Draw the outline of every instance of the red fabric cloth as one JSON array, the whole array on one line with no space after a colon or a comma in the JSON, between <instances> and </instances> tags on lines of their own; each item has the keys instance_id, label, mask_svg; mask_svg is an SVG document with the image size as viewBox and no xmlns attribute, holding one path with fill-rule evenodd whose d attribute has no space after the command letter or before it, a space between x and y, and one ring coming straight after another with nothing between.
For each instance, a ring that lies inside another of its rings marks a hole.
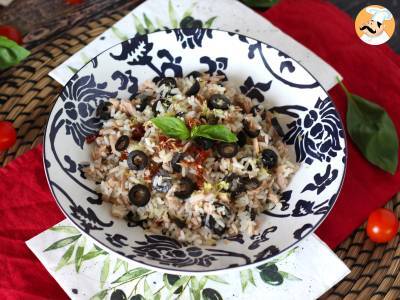
<instances>
[{"instance_id":1,"label":"red fabric cloth","mask_svg":"<svg viewBox=\"0 0 400 300\"><path fill-rule=\"evenodd\" d=\"M0 169L0 264L1 273L0 280L0 291L1 299L68 299L65 294L39 261L27 247L25 241L47 229L65 218L52 197L44 173L42 157L42 147L39 146Z\"/></svg>"},{"instance_id":2,"label":"red fabric cloth","mask_svg":"<svg viewBox=\"0 0 400 300\"><path fill-rule=\"evenodd\" d=\"M263 14L274 24L316 53L333 66L344 76L347 87L353 92L375 101L386 108L400 133L400 109L396 102L400 100L398 86L400 75L400 58L386 46L369 46L360 41L354 32L354 24L351 18L330 4L315 0L286 0ZM25 241L50 227L64 218L52 197L47 186L41 158L41 146L12 162L0 171L0 219L2 223L0 231L0 264L2 272L0 279L0 294L3 299L67 299L65 294L25 245ZM317 234L333 248L339 243L366 219L370 211L385 204L398 189L400 181L400 173L394 176L384 173L368 163L349 140L349 155L346 179L340 196L332 212L318 230ZM343 117L346 110L346 100L342 91L337 86L330 93Z\"/></svg>"},{"instance_id":3,"label":"red fabric cloth","mask_svg":"<svg viewBox=\"0 0 400 300\"><path fill-rule=\"evenodd\" d=\"M354 21L346 14L327 2L316 0L286 0L264 13L265 17L282 30L310 49L331 65L343 76L345 84L350 91L383 106L390 115L396 126L398 134L400 132L400 92L399 88L400 68L400 58L386 45L375 46L367 45L359 39L354 30ZM345 181L340 195L332 211L317 231L317 235L333 249L341 242L356 228L367 219L370 212L376 208L383 206L394 194L400 190L400 171L393 176L378 169L366 161L348 137L348 160ZM347 99L338 85L329 92L339 111L344 122L347 105Z\"/></svg>"}]
</instances>

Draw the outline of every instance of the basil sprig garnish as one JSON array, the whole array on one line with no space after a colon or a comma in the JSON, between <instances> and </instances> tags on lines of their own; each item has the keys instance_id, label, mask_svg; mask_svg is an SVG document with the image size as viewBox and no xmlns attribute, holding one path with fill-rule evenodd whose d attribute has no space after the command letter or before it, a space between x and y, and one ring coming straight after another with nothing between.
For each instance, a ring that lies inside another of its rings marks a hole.
<instances>
[{"instance_id":1,"label":"basil sprig garnish","mask_svg":"<svg viewBox=\"0 0 400 300\"><path fill-rule=\"evenodd\" d=\"M181 119L173 117L169 117L165 116L166 117L158 117L151 119L151 122L157 127L166 135L173 138L182 140L186 140L190 138L190 132L186 125Z\"/></svg>"},{"instance_id":2,"label":"basil sprig garnish","mask_svg":"<svg viewBox=\"0 0 400 300\"><path fill-rule=\"evenodd\" d=\"M0 70L8 68L17 64L28 56L30 53L29 51L19 45L15 42L3 36L0 36Z\"/></svg>"},{"instance_id":3,"label":"basil sprig garnish","mask_svg":"<svg viewBox=\"0 0 400 300\"><path fill-rule=\"evenodd\" d=\"M223 125L200 125L194 127L191 132L191 136L194 137L202 137L214 140L222 141L227 142L234 142L238 141L236 136L230 129Z\"/></svg>"},{"instance_id":4,"label":"basil sprig garnish","mask_svg":"<svg viewBox=\"0 0 400 300\"><path fill-rule=\"evenodd\" d=\"M221 125L204 125L194 126L191 131L182 120L178 118L165 116L166 117L158 117L151 119L151 122L162 131L162 133L168 136L176 139L185 140L191 139L197 137L203 137L208 139L221 141L228 142L232 143L237 141L237 137L230 129L225 126Z\"/></svg>"},{"instance_id":5,"label":"basil sprig garnish","mask_svg":"<svg viewBox=\"0 0 400 300\"><path fill-rule=\"evenodd\" d=\"M348 106L346 118L348 132L351 138L356 145L367 160L383 170L392 174L396 173L398 162L398 154L399 142L397 133L393 122L383 107L377 104L349 92L342 82L338 80L340 85L346 94L348 101Z\"/></svg>"}]
</instances>

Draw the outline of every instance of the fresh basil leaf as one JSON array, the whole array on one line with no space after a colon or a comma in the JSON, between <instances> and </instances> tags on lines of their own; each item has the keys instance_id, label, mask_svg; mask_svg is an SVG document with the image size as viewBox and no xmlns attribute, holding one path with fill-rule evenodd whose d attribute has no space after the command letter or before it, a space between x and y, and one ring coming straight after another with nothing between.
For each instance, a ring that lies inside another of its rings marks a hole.
<instances>
[{"instance_id":1,"label":"fresh basil leaf","mask_svg":"<svg viewBox=\"0 0 400 300\"><path fill-rule=\"evenodd\" d=\"M339 83L347 95L348 103L348 107L346 119L347 123L347 129L351 138L367 160L383 170L392 174L396 173L398 162L398 154L399 142L397 132L392 120L384 109L384 108L375 103L353 94L348 91L341 81Z\"/></svg>"},{"instance_id":2,"label":"fresh basil leaf","mask_svg":"<svg viewBox=\"0 0 400 300\"><path fill-rule=\"evenodd\" d=\"M255 8L267 8L271 7L276 4L277 4L279 0L240 0L246 5Z\"/></svg>"},{"instance_id":3,"label":"fresh basil leaf","mask_svg":"<svg viewBox=\"0 0 400 300\"><path fill-rule=\"evenodd\" d=\"M151 122L157 127L166 135L170 137L182 140L186 140L189 139L190 135L189 129L187 128L185 124L181 119L173 117L169 117L165 116L166 117L158 117L151 119Z\"/></svg>"},{"instance_id":4,"label":"fresh basil leaf","mask_svg":"<svg viewBox=\"0 0 400 300\"><path fill-rule=\"evenodd\" d=\"M202 137L214 140L217 140L227 142L236 142L237 138L235 134L231 132L231 130L223 125L201 125L193 127L191 134L192 138L197 137Z\"/></svg>"},{"instance_id":5,"label":"fresh basil leaf","mask_svg":"<svg viewBox=\"0 0 400 300\"><path fill-rule=\"evenodd\" d=\"M9 67L13 66L17 64L28 56L30 53L29 51L19 45L15 42L3 36L0 36L0 69L5 69Z\"/></svg>"}]
</instances>

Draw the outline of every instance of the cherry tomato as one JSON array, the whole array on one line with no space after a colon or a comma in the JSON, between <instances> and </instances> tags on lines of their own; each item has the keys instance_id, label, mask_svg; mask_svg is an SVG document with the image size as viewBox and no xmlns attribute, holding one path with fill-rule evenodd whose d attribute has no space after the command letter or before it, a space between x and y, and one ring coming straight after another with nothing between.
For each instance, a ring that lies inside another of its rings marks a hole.
<instances>
[{"instance_id":1,"label":"cherry tomato","mask_svg":"<svg viewBox=\"0 0 400 300\"><path fill-rule=\"evenodd\" d=\"M0 123L0 151L9 149L15 142L16 140L16 131L12 125L12 122L2 121Z\"/></svg>"},{"instance_id":2,"label":"cherry tomato","mask_svg":"<svg viewBox=\"0 0 400 300\"><path fill-rule=\"evenodd\" d=\"M4 36L11 40L12 40L19 44L22 44L22 36L18 29L10 25L3 25L1 26L0 27L0 36Z\"/></svg>"},{"instance_id":3,"label":"cherry tomato","mask_svg":"<svg viewBox=\"0 0 400 300\"><path fill-rule=\"evenodd\" d=\"M368 219L367 226L367 234L371 240L377 243L384 243L389 241L395 237L398 231L399 226L399 222L395 214L391 211L387 209L383 208L379 208L371 213Z\"/></svg>"},{"instance_id":4,"label":"cherry tomato","mask_svg":"<svg viewBox=\"0 0 400 300\"><path fill-rule=\"evenodd\" d=\"M84 1L82 0L65 0L67 4L72 4L72 5L76 4L80 4Z\"/></svg>"}]
</instances>

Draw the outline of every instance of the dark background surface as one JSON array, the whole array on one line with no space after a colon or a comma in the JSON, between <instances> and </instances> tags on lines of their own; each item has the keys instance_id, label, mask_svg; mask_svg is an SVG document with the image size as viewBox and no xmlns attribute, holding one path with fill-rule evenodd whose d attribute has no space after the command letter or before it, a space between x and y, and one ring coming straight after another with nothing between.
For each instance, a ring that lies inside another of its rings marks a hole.
<instances>
[{"instance_id":1,"label":"dark background surface","mask_svg":"<svg viewBox=\"0 0 400 300\"><path fill-rule=\"evenodd\" d=\"M116 6L124 6L129 7L129 0L84 0L82 5L70 5L66 4L65 0L15 0L6 8L0 8L0 24L11 24L17 26L25 35L24 42L28 44L29 49L40 43L49 40L75 25L84 22L89 18L94 18L109 7ZM378 4L384 6L390 10L394 15L396 21L396 29L394 34L388 44L398 53L400 53L400 35L399 31L400 21L400 0L383 0L377 1L355 0L328 0L350 15L354 19L360 10L366 6L374 4Z\"/></svg>"}]
</instances>

